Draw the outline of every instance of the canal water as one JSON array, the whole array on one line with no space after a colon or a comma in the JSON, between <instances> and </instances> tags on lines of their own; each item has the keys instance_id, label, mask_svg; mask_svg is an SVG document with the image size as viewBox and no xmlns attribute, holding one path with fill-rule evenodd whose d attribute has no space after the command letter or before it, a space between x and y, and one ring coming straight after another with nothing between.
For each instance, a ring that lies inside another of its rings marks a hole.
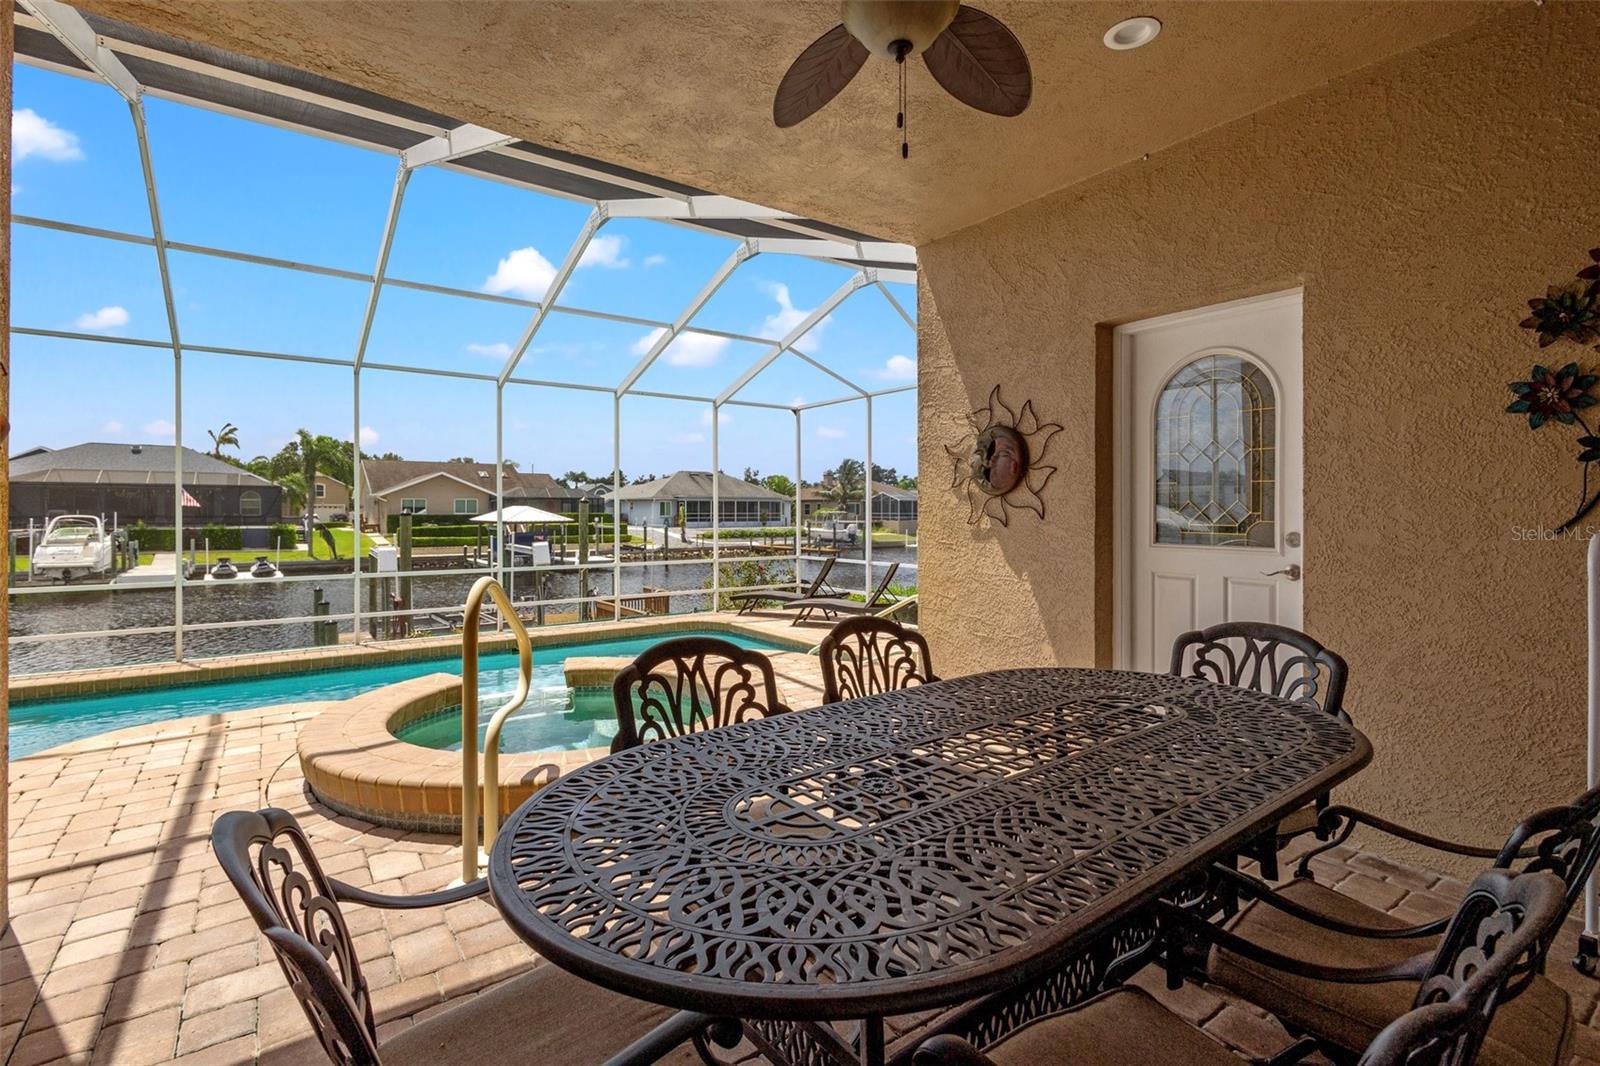
<instances>
[{"instance_id":1,"label":"canal water","mask_svg":"<svg viewBox=\"0 0 1600 1066\"><path fill-rule=\"evenodd\" d=\"M309 647L313 642L310 623L270 625L267 620L312 615L315 590L320 589L333 615L352 612L353 583L349 575L330 575L316 582L237 581L184 588L185 658L210 657ZM28 592L11 597L11 636L105 630L125 630L174 624L174 598L171 588ZM75 638L37 643L12 643L11 672L19 675L172 660L174 638L168 633ZM710 584L711 564L703 560L624 567L623 595L645 589L702 590ZM413 607L458 610L477 575L443 571L413 579ZM902 548L874 548L874 577L880 579L888 563L900 562L894 585L916 586L916 551ZM832 586L854 590L864 586L859 552L841 557L828 580ZM579 576L571 571L542 574L544 600L578 596ZM710 593L672 597L673 614L709 609ZM589 595L610 595L612 570L596 566L589 573ZM536 597L531 575L519 574L511 591L518 602ZM191 624L259 620L264 624L205 631L189 630ZM821 563L802 560L802 580L809 580ZM786 560L775 559L772 564L783 574L789 569Z\"/></svg>"}]
</instances>

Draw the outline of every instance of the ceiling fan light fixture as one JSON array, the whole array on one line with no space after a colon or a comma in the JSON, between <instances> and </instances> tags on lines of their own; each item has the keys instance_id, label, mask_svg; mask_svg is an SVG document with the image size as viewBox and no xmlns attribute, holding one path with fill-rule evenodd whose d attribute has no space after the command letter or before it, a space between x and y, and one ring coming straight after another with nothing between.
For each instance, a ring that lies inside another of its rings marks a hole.
<instances>
[{"instance_id":1,"label":"ceiling fan light fixture","mask_svg":"<svg viewBox=\"0 0 1600 1066\"><path fill-rule=\"evenodd\" d=\"M1162 29L1162 24L1158 19L1148 16L1139 16L1126 19L1115 24L1105 34L1103 40L1106 47L1113 50L1124 51L1139 48L1153 40L1159 35Z\"/></svg>"}]
</instances>

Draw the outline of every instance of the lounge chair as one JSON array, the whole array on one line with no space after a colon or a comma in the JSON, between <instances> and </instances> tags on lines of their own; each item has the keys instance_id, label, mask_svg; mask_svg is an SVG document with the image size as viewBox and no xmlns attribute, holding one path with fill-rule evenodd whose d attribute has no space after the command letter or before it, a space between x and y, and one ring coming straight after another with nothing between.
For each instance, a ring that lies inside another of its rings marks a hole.
<instances>
[{"instance_id":1,"label":"lounge chair","mask_svg":"<svg viewBox=\"0 0 1600 1066\"><path fill-rule=\"evenodd\" d=\"M831 587L825 587L825 581L836 561L836 557L830 556L824 561L823 565L807 588L803 591L769 590L732 593L730 601L739 605L738 613L743 614L766 601L781 606L801 599L812 598L833 593Z\"/></svg>"},{"instance_id":2,"label":"lounge chair","mask_svg":"<svg viewBox=\"0 0 1600 1066\"><path fill-rule=\"evenodd\" d=\"M801 598L779 605L784 609L795 610L799 613L792 625L808 620L813 612L820 611L829 616L840 614L849 615L864 615L877 613L899 601L888 594L888 588L900 564L891 563L879 584L865 601L857 601L842 597L815 597Z\"/></svg>"}]
</instances>

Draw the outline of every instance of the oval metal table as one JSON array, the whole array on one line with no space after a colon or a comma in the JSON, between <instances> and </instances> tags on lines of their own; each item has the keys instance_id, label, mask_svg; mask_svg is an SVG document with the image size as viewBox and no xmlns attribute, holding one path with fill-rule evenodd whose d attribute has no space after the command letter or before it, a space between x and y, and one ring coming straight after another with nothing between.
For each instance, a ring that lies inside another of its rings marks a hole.
<instances>
[{"instance_id":1,"label":"oval metal table","mask_svg":"<svg viewBox=\"0 0 1600 1066\"><path fill-rule=\"evenodd\" d=\"M850 1060L883 1061L883 1016L948 1007L1061 970L1127 916L1255 837L1290 811L1366 765L1372 750L1363 735L1318 709L1210 682L1141 673L1071 669L1026 669L977 675L767 718L622 751L556 780L517 809L493 845L489 876L492 896L512 929L546 958L602 986L662 1004L755 1020L863 1020Z\"/></svg>"}]
</instances>

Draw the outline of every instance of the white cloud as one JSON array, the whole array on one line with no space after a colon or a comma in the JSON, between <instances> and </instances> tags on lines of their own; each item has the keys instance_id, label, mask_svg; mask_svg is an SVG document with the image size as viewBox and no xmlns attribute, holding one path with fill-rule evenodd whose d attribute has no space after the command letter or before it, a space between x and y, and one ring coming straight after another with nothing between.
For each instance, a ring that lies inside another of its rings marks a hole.
<instances>
[{"instance_id":1,"label":"white cloud","mask_svg":"<svg viewBox=\"0 0 1600 1066\"><path fill-rule=\"evenodd\" d=\"M120 435L124 430L124 425L121 421L113 419L106 422L101 426L101 432L108 435Z\"/></svg>"},{"instance_id":2,"label":"white cloud","mask_svg":"<svg viewBox=\"0 0 1600 1066\"><path fill-rule=\"evenodd\" d=\"M846 430L836 427L824 425L818 427L817 432L818 437L826 439L843 439L849 435Z\"/></svg>"},{"instance_id":3,"label":"white cloud","mask_svg":"<svg viewBox=\"0 0 1600 1066\"><path fill-rule=\"evenodd\" d=\"M786 336L814 310L794 307L788 286L781 283L772 283L765 288L778 304L778 309L764 319L760 334L778 340ZM795 348L808 354L814 354L819 349L824 331L831 321L831 314L820 319L796 344Z\"/></svg>"},{"instance_id":4,"label":"white cloud","mask_svg":"<svg viewBox=\"0 0 1600 1066\"><path fill-rule=\"evenodd\" d=\"M74 321L75 328L83 330L101 331L115 329L127 325L131 316L124 307L112 305L79 315Z\"/></svg>"},{"instance_id":5,"label":"white cloud","mask_svg":"<svg viewBox=\"0 0 1600 1066\"><path fill-rule=\"evenodd\" d=\"M666 256L658 253L654 253L646 256L642 262L642 265L647 268L651 268L663 265L668 261Z\"/></svg>"},{"instance_id":6,"label":"white cloud","mask_svg":"<svg viewBox=\"0 0 1600 1066\"><path fill-rule=\"evenodd\" d=\"M164 419L157 419L144 424L142 428L145 435L155 441L160 442L169 442L173 440L176 428L172 422Z\"/></svg>"},{"instance_id":7,"label":"white cloud","mask_svg":"<svg viewBox=\"0 0 1600 1066\"><path fill-rule=\"evenodd\" d=\"M877 376L885 380L898 381L915 381L917 374L917 365L915 360L906 356L897 354L890 357L882 368L876 372Z\"/></svg>"},{"instance_id":8,"label":"white cloud","mask_svg":"<svg viewBox=\"0 0 1600 1066\"><path fill-rule=\"evenodd\" d=\"M472 354L491 358L502 359L509 357L512 353L513 349L510 344L503 342L485 343L469 343L465 345L465 350Z\"/></svg>"},{"instance_id":9,"label":"white cloud","mask_svg":"<svg viewBox=\"0 0 1600 1066\"><path fill-rule=\"evenodd\" d=\"M14 159L19 162L34 156L56 162L76 161L84 158L77 134L58 126L30 109L24 108L13 111L12 130L12 147Z\"/></svg>"},{"instance_id":10,"label":"white cloud","mask_svg":"<svg viewBox=\"0 0 1600 1066\"><path fill-rule=\"evenodd\" d=\"M731 414L724 410L719 412L718 424L724 426L730 423L732 420ZM701 413L700 423L704 426L709 426L711 423L711 410L708 408Z\"/></svg>"},{"instance_id":11,"label":"white cloud","mask_svg":"<svg viewBox=\"0 0 1600 1066\"><path fill-rule=\"evenodd\" d=\"M374 446L379 442L380 436L378 432L372 427L363 425L360 429L359 434L360 445L363 447L370 447Z\"/></svg>"},{"instance_id":12,"label":"white cloud","mask_svg":"<svg viewBox=\"0 0 1600 1066\"><path fill-rule=\"evenodd\" d=\"M495 295L513 294L536 300L543 299L555 274L555 268L537 249L530 246L514 250L499 261L495 272L483 284L484 291Z\"/></svg>"},{"instance_id":13,"label":"white cloud","mask_svg":"<svg viewBox=\"0 0 1600 1066\"><path fill-rule=\"evenodd\" d=\"M631 265L631 260L622 255L625 238L619 235L605 235L594 237L585 248L578 263L579 267L597 266L610 269L625 269Z\"/></svg>"},{"instance_id":14,"label":"white cloud","mask_svg":"<svg viewBox=\"0 0 1600 1066\"><path fill-rule=\"evenodd\" d=\"M789 406L794 407L799 407L804 405L807 401L806 397L803 395L796 395L791 400Z\"/></svg>"},{"instance_id":15,"label":"white cloud","mask_svg":"<svg viewBox=\"0 0 1600 1066\"><path fill-rule=\"evenodd\" d=\"M729 343L728 338L686 330L678 335L665 349L664 356L669 365L681 367L706 367L716 363ZM646 354L665 332L663 328L658 328L638 338L631 347L634 355Z\"/></svg>"}]
</instances>

